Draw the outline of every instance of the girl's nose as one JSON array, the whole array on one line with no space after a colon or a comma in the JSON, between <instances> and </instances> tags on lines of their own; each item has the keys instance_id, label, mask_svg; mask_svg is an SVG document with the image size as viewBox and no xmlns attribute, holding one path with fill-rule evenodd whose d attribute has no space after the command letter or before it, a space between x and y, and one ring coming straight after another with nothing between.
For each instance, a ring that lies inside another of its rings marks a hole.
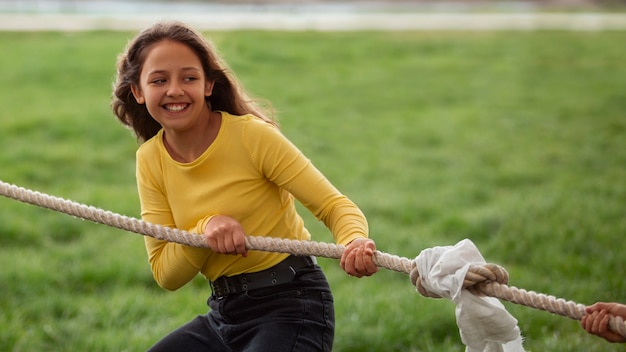
<instances>
[{"instance_id":1,"label":"girl's nose","mask_svg":"<svg viewBox=\"0 0 626 352\"><path fill-rule=\"evenodd\" d=\"M180 85L173 83L168 87L167 92L166 91L167 96L173 97L177 96L181 96L185 94L183 89L180 86Z\"/></svg>"}]
</instances>

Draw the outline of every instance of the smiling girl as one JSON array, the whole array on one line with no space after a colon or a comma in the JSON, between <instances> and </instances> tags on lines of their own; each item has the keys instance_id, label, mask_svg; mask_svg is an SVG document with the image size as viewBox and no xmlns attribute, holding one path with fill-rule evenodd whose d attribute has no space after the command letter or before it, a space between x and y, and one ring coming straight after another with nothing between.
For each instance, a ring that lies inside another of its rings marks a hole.
<instances>
[{"instance_id":1,"label":"smiling girl","mask_svg":"<svg viewBox=\"0 0 626 352\"><path fill-rule=\"evenodd\" d=\"M145 242L153 275L158 284L169 291L179 289L200 273L209 280L212 291L209 301L210 311L174 331L153 346L152 351L331 351L334 333L334 307L329 285L315 258L246 250L245 235L267 236L309 241L310 235L296 211L296 198L330 229L337 243L347 246L339 263L347 274L358 277L369 276L378 271L373 259L375 244L368 236L367 220L357 206L337 190L281 132L268 114L251 100L208 41L198 32L179 22L158 23L143 31L130 42L118 61L112 109L121 122L133 130L141 144L136 154L136 172L142 219L148 222L181 229L203 236L210 249L196 248L146 237Z\"/></svg>"}]
</instances>

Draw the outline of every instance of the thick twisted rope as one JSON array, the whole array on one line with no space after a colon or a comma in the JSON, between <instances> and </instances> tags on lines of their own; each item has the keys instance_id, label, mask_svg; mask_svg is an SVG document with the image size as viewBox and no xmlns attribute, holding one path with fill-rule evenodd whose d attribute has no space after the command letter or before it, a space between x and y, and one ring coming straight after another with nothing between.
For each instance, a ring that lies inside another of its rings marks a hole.
<instances>
[{"instance_id":1,"label":"thick twisted rope","mask_svg":"<svg viewBox=\"0 0 626 352\"><path fill-rule=\"evenodd\" d=\"M61 198L30 190L0 181L0 194L5 197L67 214L97 223L171 242L202 248L208 248L208 244L202 236L181 230L158 225ZM483 295L549 312L576 320L581 320L585 313L584 305L552 296L516 288L508 285L508 274L505 269L495 264L471 265L465 278L463 287L477 295ZM246 236L246 247L251 250L287 253L298 255L309 255L328 258L340 259L345 246L311 241L303 241L266 237ZM426 290L422 285L415 261L410 259L377 251L374 257L375 264L379 267L408 274L419 293L427 297L437 297ZM615 332L626 338L626 324L622 318L617 316L610 319L609 327Z\"/></svg>"}]
</instances>

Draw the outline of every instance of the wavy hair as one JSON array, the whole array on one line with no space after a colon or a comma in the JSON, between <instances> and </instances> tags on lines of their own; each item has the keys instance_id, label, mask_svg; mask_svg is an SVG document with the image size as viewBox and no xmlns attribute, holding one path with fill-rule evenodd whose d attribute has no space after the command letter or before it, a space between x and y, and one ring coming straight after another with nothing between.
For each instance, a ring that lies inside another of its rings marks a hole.
<instances>
[{"instance_id":1,"label":"wavy hair","mask_svg":"<svg viewBox=\"0 0 626 352\"><path fill-rule=\"evenodd\" d=\"M171 40L179 42L190 47L200 60L207 80L214 81L214 85L212 95L204 99L211 110L220 110L235 115L251 114L277 126L270 108L262 107L255 100L251 99L233 73L219 55L214 46L197 31L183 23L175 22L160 22L140 32L134 39L130 41L123 53L118 57L117 66L117 76L114 85L111 107L113 112L123 124L134 131L135 135L140 142L144 142L153 137L161 129L161 125L150 115L145 105L137 103L131 91L131 85L139 86L139 80L148 49L154 44L164 40Z\"/></svg>"}]
</instances>

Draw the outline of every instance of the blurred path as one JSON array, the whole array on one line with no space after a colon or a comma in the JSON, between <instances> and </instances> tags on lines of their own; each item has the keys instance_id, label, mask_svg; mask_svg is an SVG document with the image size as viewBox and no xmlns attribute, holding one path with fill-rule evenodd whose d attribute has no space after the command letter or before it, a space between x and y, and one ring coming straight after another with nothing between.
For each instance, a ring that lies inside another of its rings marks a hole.
<instances>
[{"instance_id":1,"label":"blurred path","mask_svg":"<svg viewBox=\"0 0 626 352\"><path fill-rule=\"evenodd\" d=\"M598 8L586 7L570 13L545 12L543 7L551 1L462 1L456 0L420 1L398 0L391 1L369 0L332 1L234 0L227 3L178 1L134 0L74 0L14 1L0 0L0 30L22 31L45 30L77 31L84 30L139 30L161 19L175 19L183 21L203 30L237 30L242 29L342 31L355 30L535 30L539 29L592 31L597 30L626 30L626 13L584 13Z\"/></svg>"},{"instance_id":2,"label":"blurred path","mask_svg":"<svg viewBox=\"0 0 626 352\"><path fill-rule=\"evenodd\" d=\"M548 14L526 13L400 13L355 13L285 12L217 12L215 13L185 13L169 14L165 13L135 14L0 14L0 30L11 31L59 30L64 31L99 30L139 30L159 20L168 19L175 19L183 21L201 30L237 30L241 29L286 30L346 31L355 30L465 30L470 31L493 30L567 30L586 31L609 30L626 30L626 14Z\"/></svg>"}]
</instances>

